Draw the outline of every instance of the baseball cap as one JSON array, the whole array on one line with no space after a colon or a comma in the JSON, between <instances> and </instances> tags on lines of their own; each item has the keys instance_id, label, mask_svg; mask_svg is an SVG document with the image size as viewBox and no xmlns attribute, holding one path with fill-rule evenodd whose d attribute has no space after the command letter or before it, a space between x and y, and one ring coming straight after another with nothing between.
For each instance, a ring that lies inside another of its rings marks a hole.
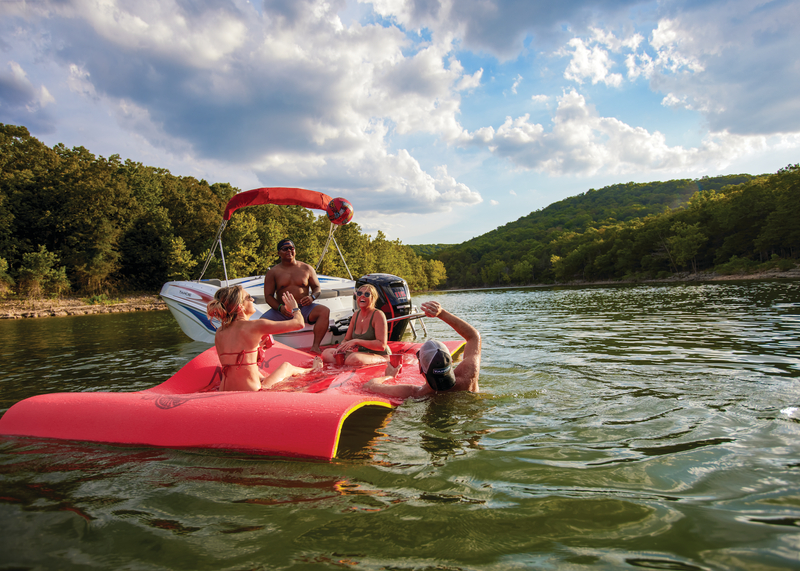
<instances>
[{"instance_id":1,"label":"baseball cap","mask_svg":"<svg viewBox=\"0 0 800 571\"><path fill-rule=\"evenodd\" d=\"M428 385L433 389L437 391L445 391L450 389L454 386L456 382L452 364L452 357L446 346L440 341L431 339L425 342L417 353L421 372L425 375Z\"/></svg>"}]
</instances>

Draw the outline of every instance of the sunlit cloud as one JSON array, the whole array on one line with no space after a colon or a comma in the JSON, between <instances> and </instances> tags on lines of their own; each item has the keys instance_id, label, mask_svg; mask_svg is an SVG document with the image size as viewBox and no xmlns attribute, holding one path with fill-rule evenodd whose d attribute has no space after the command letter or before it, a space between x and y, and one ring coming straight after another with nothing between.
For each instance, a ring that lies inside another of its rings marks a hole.
<instances>
[{"instance_id":1,"label":"sunlit cloud","mask_svg":"<svg viewBox=\"0 0 800 571\"><path fill-rule=\"evenodd\" d=\"M304 186L351 197L357 203L360 220L414 236L451 223L457 233L477 232L505 221L478 215L479 204L501 202L509 187L538 188L519 197L532 210L564 197L566 178L601 187L594 178L620 175L650 179L732 168L737 162L800 149L800 70L791 56L800 46L794 23L800 19L800 3L753 4L746 0L675 1L599 0L549 4L475 0L362 0L357 4L341 0L187 3L176 0L43 0L0 4L0 122L24 125L51 144L82 145L105 157L115 153L187 174L245 185Z\"/></svg>"}]
</instances>

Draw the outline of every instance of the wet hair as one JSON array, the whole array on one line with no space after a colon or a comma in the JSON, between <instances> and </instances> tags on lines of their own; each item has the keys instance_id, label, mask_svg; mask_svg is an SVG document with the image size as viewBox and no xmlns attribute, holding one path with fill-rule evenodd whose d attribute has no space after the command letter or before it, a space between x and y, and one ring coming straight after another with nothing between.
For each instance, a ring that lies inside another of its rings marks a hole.
<instances>
[{"instance_id":1,"label":"wet hair","mask_svg":"<svg viewBox=\"0 0 800 571\"><path fill-rule=\"evenodd\" d=\"M214 300L208 303L207 308L207 314L210 319L217 318L222 324L223 328L234 321L238 313L239 308L244 302L245 296L245 292L241 285L233 285L235 286L224 287L217 290L214 296Z\"/></svg>"},{"instance_id":2,"label":"wet hair","mask_svg":"<svg viewBox=\"0 0 800 571\"><path fill-rule=\"evenodd\" d=\"M370 309L374 309L378 301L378 293L376 288L371 284L366 283L361 285L356 288L356 293L359 289L365 288L369 290L371 294L368 300L369 305Z\"/></svg>"}]
</instances>

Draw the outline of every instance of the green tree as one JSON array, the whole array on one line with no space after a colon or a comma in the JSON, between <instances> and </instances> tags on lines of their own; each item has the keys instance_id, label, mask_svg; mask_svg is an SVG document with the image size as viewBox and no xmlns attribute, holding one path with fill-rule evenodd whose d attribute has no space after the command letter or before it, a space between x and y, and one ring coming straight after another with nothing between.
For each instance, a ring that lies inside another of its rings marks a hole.
<instances>
[{"instance_id":1,"label":"green tree","mask_svg":"<svg viewBox=\"0 0 800 571\"><path fill-rule=\"evenodd\" d=\"M389 241L383 232L379 230L376 236L372 241L370 247L375 263L375 267L369 269L369 273L375 272L380 273L394 274L404 278L413 274L410 268L404 251L397 247L400 241Z\"/></svg>"},{"instance_id":2,"label":"green tree","mask_svg":"<svg viewBox=\"0 0 800 571\"><path fill-rule=\"evenodd\" d=\"M733 255L744 255L749 257L757 254L755 243L765 221L774 208L772 197L770 177L760 177L740 186L722 190L723 196L713 207L708 225L709 235L715 238L713 249L716 261L726 261Z\"/></svg>"},{"instance_id":3,"label":"green tree","mask_svg":"<svg viewBox=\"0 0 800 571\"><path fill-rule=\"evenodd\" d=\"M531 282L534 276L533 266L528 260L523 260L513 265L511 275L511 280L519 284L526 284Z\"/></svg>"},{"instance_id":4,"label":"green tree","mask_svg":"<svg viewBox=\"0 0 800 571\"><path fill-rule=\"evenodd\" d=\"M440 260L434 260L433 259L425 261L425 271L427 275L428 288L432 289L445 282L447 278L446 268Z\"/></svg>"},{"instance_id":5,"label":"green tree","mask_svg":"<svg viewBox=\"0 0 800 571\"><path fill-rule=\"evenodd\" d=\"M1 298L8 294L11 290L15 283L14 279L11 276L8 272L9 268L8 262L4 258L0 258L0 298Z\"/></svg>"},{"instance_id":6,"label":"green tree","mask_svg":"<svg viewBox=\"0 0 800 571\"><path fill-rule=\"evenodd\" d=\"M43 177L38 195L46 206L40 214L46 244L54 251L58 252L79 288L94 292L111 286L110 277L119 267L118 241L122 233L121 221L125 210L130 202L130 195L124 181L114 177L120 166L118 156L110 159L97 158L82 147L68 149L62 145L55 145L54 150L58 156L58 161Z\"/></svg>"},{"instance_id":7,"label":"green tree","mask_svg":"<svg viewBox=\"0 0 800 571\"><path fill-rule=\"evenodd\" d=\"M128 160L120 164L114 178L121 179L129 189L131 201L128 205L128 219L132 220L163 207L164 195L162 181L167 171Z\"/></svg>"},{"instance_id":8,"label":"green tree","mask_svg":"<svg viewBox=\"0 0 800 571\"><path fill-rule=\"evenodd\" d=\"M195 254L209 248L222 219L222 215L226 202L222 198L225 193L219 191L221 187L216 186L214 191L206 181L199 181L191 177L177 177L164 170L161 174L163 196L161 205L167 208L173 234L183 238L187 247Z\"/></svg>"},{"instance_id":9,"label":"green tree","mask_svg":"<svg viewBox=\"0 0 800 571\"><path fill-rule=\"evenodd\" d=\"M157 289L168 280L173 237L166 209L157 206L134 221L120 239L119 250L121 256L118 277L129 287L146 290Z\"/></svg>"},{"instance_id":10,"label":"green tree","mask_svg":"<svg viewBox=\"0 0 800 571\"><path fill-rule=\"evenodd\" d=\"M57 254L48 251L44 245L40 245L37 251L24 254L19 274L19 280L20 288L33 298L40 297L43 293L50 292L59 295L70 288L64 268L57 265L59 261Z\"/></svg>"},{"instance_id":11,"label":"green tree","mask_svg":"<svg viewBox=\"0 0 800 571\"><path fill-rule=\"evenodd\" d=\"M484 267L481 271L481 277L484 283L488 285L503 285L510 282L510 278L508 274L508 268L506 264L503 260L495 260Z\"/></svg>"},{"instance_id":12,"label":"green tree","mask_svg":"<svg viewBox=\"0 0 800 571\"><path fill-rule=\"evenodd\" d=\"M691 261L693 273L697 273L696 256L701 247L706 243L707 237L700 228L700 223L696 223L692 225L688 225L682 222L676 222L671 229L675 234L667 240L668 244L677 264L682 266Z\"/></svg>"},{"instance_id":13,"label":"green tree","mask_svg":"<svg viewBox=\"0 0 800 571\"><path fill-rule=\"evenodd\" d=\"M0 124L0 255L6 258L11 267L18 267L23 253L35 251L36 245L46 241L43 233L48 233L53 221L48 224L43 223L42 216L46 214L48 199L41 191L41 180L58 161L57 155L49 148L30 135L25 127Z\"/></svg>"},{"instance_id":14,"label":"green tree","mask_svg":"<svg viewBox=\"0 0 800 571\"><path fill-rule=\"evenodd\" d=\"M192 279L192 271L199 262L192 257L191 253L186 247L182 237L174 237L170 239L170 248L168 258L168 263L167 276L168 280L188 280Z\"/></svg>"},{"instance_id":15,"label":"green tree","mask_svg":"<svg viewBox=\"0 0 800 571\"><path fill-rule=\"evenodd\" d=\"M786 167L770 178L772 188L771 199L775 209L768 215L754 243L757 250L767 253L775 253L780 252L794 258L800 250L800 164L794 164Z\"/></svg>"},{"instance_id":16,"label":"green tree","mask_svg":"<svg viewBox=\"0 0 800 571\"><path fill-rule=\"evenodd\" d=\"M554 277L557 282L562 282L566 280L565 268L564 261L561 257L556 255L551 255L550 262L552 266Z\"/></svg>"},{"instance_id":17,"label":"green tree","mask_svg":"<svg viewBox=\"0 0 800 571\"><path fill-rule=\"evenodd\" d=\"M355 279L376 270L377 264L369 235L362 233L360 226L353 221L336 229L334 236L345 258L349 274L344 266L339 255L328 253L320 269L321 273L329 275L348 278L351 273Z\"/></svg>"},{"instance_id":18,"label":"green tree","mask_svg":"<svg viewBox=\"0 0 800 571\"><path fill-rule=\"evenodd\" d=\"M263 262L259 259L258 252L261 245L261 240L258 233L258 225L254 215L246 211L237 211L228 224L223 242L225 245L225 258L229 278L239 278L258 274L263 267Z\"/></svg>"}]
</instances>

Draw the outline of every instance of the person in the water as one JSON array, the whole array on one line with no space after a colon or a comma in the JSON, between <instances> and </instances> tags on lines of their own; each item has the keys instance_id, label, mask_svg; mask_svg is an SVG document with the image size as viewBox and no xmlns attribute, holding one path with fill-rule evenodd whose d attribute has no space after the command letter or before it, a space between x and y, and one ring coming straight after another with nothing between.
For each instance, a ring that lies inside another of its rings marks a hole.
<instances>
[{"instance_id":1,"label":"person in the water","mask_svg":"<svg viewBox=\"0 0 800 571\"><path fill-rule=\"evenodd\" d=\"M481 335L472 325L443 309L437 301L430 301L422 304L421 308L428 317L437 317L450 326L466 341L462 360L457 366L453 367L451 354L445 345L438 340L432 339L425 342L417 354L419 362L420 373L425 376L427 384L422 386L407 384L384 384L396 377L402 368L402 363L397 367L387 364L384 376L372 379L363 385L365 389L388 396L404 398L413 397L417 398L444 391L461 391L480 392L478 383L481 353Z\"/></svg>"}]
</instances>

